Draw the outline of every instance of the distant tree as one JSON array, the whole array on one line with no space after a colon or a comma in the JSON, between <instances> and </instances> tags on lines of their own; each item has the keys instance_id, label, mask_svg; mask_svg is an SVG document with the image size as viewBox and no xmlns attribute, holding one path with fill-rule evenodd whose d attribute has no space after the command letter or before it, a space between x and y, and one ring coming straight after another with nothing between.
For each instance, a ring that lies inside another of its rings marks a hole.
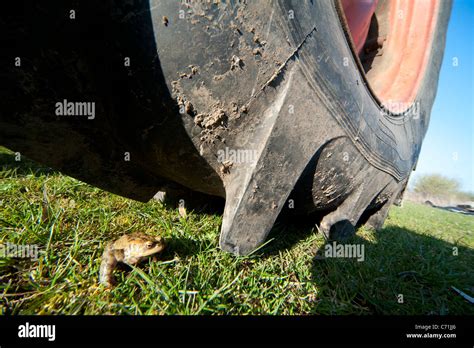
<instances>
[{"instance_id":1,"label":"distant tree","mask_svg":"<svg viewBox=\"0 0 474 348\"><path fill-rule=\"evenodd\" d=\"M422 194L426 196L430 196L447 197L458 196L460 192L460 183L456 179L448 178L444 176L437 174L430 174L421 176L415 181L414 190L416 192Z\"/></svg>"}]
</instances>

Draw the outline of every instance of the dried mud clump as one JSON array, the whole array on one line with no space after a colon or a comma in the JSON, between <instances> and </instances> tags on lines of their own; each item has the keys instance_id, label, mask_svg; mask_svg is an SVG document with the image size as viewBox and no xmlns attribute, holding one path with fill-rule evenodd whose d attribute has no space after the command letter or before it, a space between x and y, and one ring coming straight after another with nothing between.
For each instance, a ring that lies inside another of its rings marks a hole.
<instances>
[{"instance_id":1,"label":"dried mud clump","mask_svg":"<svg viewBox=\"0 0 474 348\"><path fill-rule=\"evenodd\" d=\"M219 126L225 126L226 117L226 113L220 108L215 110L205 118L202 124L205 128L215 128Z\"/></svg>"}]
</instances>

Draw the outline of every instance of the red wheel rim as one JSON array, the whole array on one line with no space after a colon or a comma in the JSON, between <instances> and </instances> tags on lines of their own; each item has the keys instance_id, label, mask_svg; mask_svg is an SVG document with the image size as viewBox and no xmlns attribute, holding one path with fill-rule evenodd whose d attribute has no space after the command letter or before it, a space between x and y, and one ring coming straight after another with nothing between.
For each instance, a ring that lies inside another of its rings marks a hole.
<instances>
[{"instance_id":1,"label":"red wheel rim","mask_svg":"<svg viewBox=\"0 0 474 348\"><path fill-rule=\"evenodd\" d=\"M439 0L341 0L340 4L343 12L348 30L351 36L353 49L358 55L371 91L384 107L392 113L401 113L405 111L412 105L416 98L427 67L434 35L439 5Z\"/></svg>"}]
</instances>

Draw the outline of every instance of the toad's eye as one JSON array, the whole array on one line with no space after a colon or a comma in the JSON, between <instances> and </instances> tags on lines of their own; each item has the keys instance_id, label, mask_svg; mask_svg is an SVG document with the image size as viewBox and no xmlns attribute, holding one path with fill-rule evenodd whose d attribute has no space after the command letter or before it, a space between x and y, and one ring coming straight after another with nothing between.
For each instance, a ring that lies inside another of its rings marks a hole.
<instances>
[{"instance_id":1,"label":"toad's eye","mask_svg":"<svg viewBox=\"0 0 474 348\"><path fill-rule=\"evenodd\" d=\"M146 247L149 249L153 248L154 244L154 243L150 241L151 242L147 242L146 245Z\"/></svg>"}]
</instances>

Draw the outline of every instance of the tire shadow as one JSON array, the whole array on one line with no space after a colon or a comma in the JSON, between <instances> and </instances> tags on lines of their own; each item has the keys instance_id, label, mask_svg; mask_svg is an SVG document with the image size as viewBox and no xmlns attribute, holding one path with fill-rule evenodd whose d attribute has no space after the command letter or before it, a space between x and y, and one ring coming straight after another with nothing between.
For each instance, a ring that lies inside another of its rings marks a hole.
<instances>
[{"instance_id":1,"label":"tire shadow","mask_svg":"<svg viewBox=\"0 0 474 348\"><path fill-rule=\"evenodd\" d=\"M49 175L58 174L58 172L48 167L43 166L27 158L21 154L18 156L14 153L0 153L0 172L9 172L10 177L12 173L16 173L16 175L23 176L32 174L37 177L44 175ZM17 160L18 157L21 160Z\"/></svg>"},{"instance_id":2,"label":"tire shadow","mask_svg":"<svg viewBox=\"0 0 474 348\"><path fill-rule=\"evenodd\" d=\"M341 244L340 251L344 245L350 245L346 250L354 250L354 245L363 248L363 261L349 256L348 252L342 256L333 253L334 244L328 242L318 250L312 264L312 280L322 290L313 309L313 313L324 314L340 313L344 306L350 308L349 312L361 314L443 315L448 314L474 314L474 307L451 289L453 286L469 294L474 293L474 274L469 265L474 264L474 250L464 245L451 243L429 236L416 233L408 229L388 224L375 234L376 238L373 242L357 236Z\"/></svg>"}]
</instances>

